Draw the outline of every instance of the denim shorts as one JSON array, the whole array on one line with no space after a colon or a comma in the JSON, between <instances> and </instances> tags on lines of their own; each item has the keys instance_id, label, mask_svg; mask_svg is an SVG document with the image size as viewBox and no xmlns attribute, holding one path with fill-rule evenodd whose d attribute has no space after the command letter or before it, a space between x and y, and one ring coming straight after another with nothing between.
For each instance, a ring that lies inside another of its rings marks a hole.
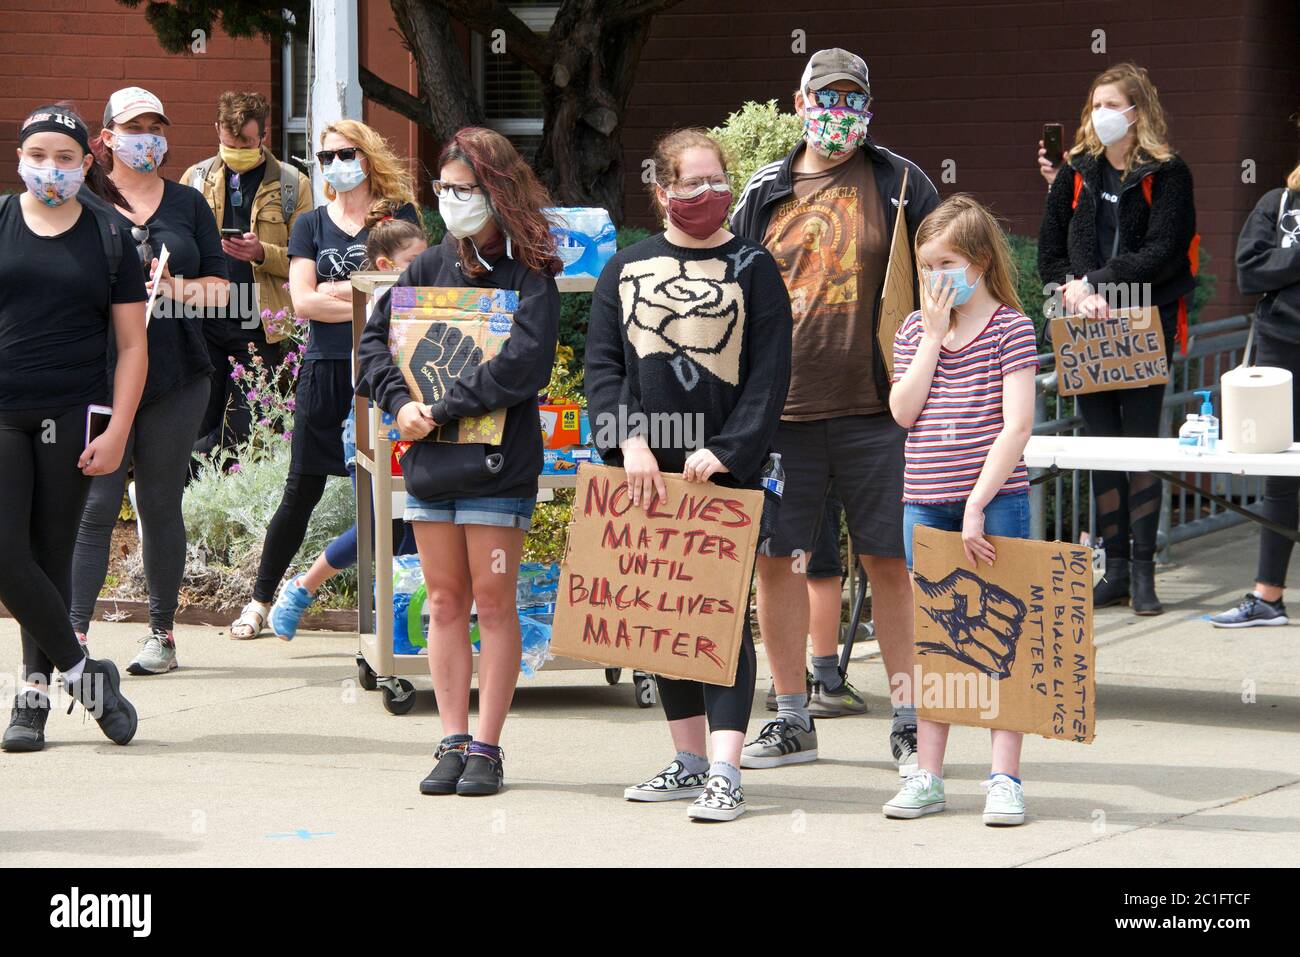
<instances>
[{"instance_id":1,"label":"denim shorts","mask_svg":"<svg viewBox=\"0 0 1300 957\"><path fill-rule=\"evenodd\" d=\"M515 528L528 532L536 502L536 498L511 498L493 497L428 500L419 499L408 493L403 517L406 522L441 522L459 525L476 525Z\"/></svg>"},{"instance_id":2,"label":"denim shorts","mask_svg":"<svg viewBox=\"0 0 1300 957\"><path fill-rule=\"evenodd\" d=\"M1027 539L1030 535L1030 513L1028 492L1020 492L996 496L984 509L984 530L986 535ZM966 504L962 501L932 504L905 504L903 517L905 554L908 568L912 569L913 555L913 530L918 525L954 532L961 532Z\"/></svg>"}]
</instances>

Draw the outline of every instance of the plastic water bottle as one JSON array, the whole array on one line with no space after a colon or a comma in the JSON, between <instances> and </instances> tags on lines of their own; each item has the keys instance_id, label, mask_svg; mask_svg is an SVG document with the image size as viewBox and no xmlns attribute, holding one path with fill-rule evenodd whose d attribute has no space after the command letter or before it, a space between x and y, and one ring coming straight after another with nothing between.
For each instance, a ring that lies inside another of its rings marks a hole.
<instances>
[{"instance_id":1,"label":"plastic water bottle","mask_svg":"<svg viewBox=\"0 0 1300 957\"><path fill-rule=\"evenodd\" d=\"M769 456L769 460L761 475L762 485L764 489L772 494L778 499L782 498L785 481L785 474L781 462L781 454L773 451Z\"/></svg>"},{"instance_id":2,"label":"plastic water bottle","mask_svg":"<svg viewBox=\"0 0 1300 957\"><path fill-rule=\"evenodd\" d=\"M1199 415L1188 413L1186 419L1178 433L1178 447L1181 452L1192 455L1198 455L1203 452L1202 437L1204 426Z\"/></svg>"}]
</instances>

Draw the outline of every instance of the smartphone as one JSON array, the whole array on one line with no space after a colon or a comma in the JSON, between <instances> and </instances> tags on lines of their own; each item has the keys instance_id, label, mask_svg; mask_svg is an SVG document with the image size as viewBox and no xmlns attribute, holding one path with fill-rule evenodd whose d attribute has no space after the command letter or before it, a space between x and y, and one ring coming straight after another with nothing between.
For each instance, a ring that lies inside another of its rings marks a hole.
<instances>
[{"instance_id":1,"label":"smartphone","mask_svg":"<svg viewBox=\"0 0 1300 957\"><path fill-rule=\"evenodd\" d=\"M1059 166L1063 160L1063 126L1059 123L1051 123L1043 125L1042 139L1047 160L1054 166Z\"/></svg>"},{"instance_id":2,"label":"smartphone","mask_svg":"<svg viewBox=\"0 0 1300 957\"><path fill-rule=\"evenodd\" d=\"M89 446L93 440L106 432L112 415L111 407L93 404L88 406L87 412L85 446Z\"/></svg>"},{"instance_id":3,"label":"smartphone","mask_svg":"<svg viewBox=\"0 0 1300 957\"><path fill-rule=\"evenodd\" d=\"M221 228L220 233L223 238L241 238L244 234L243 230L236 228Z\"/></svg>"}]
</instances>

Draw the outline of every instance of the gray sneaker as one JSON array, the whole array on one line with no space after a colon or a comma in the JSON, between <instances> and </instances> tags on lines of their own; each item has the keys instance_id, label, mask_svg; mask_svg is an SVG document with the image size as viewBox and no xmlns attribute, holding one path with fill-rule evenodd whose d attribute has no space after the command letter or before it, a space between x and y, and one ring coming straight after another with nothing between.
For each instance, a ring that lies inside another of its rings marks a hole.
<instances>
[{"instance_id":1,"label":"gray sneaker","mask_svg":"<svg viewBox=\"0 0 1300 957\"><path fill-rule=\"evenodd\" d=\"M831 692L820 682L814 682L807 706L810 713L813 717L830 718L847 715L865 714L868 710L864 697L841 675L841 685Z\"/></svg>"},{"instance_id":2,"label":"gray sneaker","mask_svg":"<svg viewBox=\"0 0 1300 957\"><path fill-rule=\"evenodd\" d=\"M766 710L773 713L778 712L777 697L774 681L769 684L769 688L766 696L765 703ZM813 684L813 677L811 672L805 671L806 687L810 694Z\"/></svg>"},{"instance_id":3,"label":"gray sneaker","mask_svg":"<svg viewBox=\"0 0 1300 957\"><path fill-rule=\"evenodd\" d=\"M777 767L792 764L813 762L817 759L817 738L814 722L810 718L810 728L805 730L795 725L788 724L783 718L777 718L763 726L758 738L742 749L741 767L753 769Z\"/></svg>"},{"instance_id":4,"label":"gray sneaker","mask_svg":"<svg viewBox=\"0 0 1300 957\"><path fill-rule=\"evenodd\" d=\"M136 676L162 674L178 668L176 652L174 642L168 639L166 632L154 630L151 634L140 640L141 650L127 668L128 673Z\"/></svg>"}]
</instances>

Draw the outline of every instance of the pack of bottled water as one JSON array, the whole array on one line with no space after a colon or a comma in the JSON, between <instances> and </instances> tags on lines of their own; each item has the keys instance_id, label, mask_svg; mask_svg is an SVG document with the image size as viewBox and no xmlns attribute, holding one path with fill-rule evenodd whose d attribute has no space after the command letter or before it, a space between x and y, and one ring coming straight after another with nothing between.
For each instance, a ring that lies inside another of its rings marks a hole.
<instances>
[{"instance_id":1,"label":"pack of bottled water","mask_svg":"<svg viewBox=\"0 0 1300 957\"><path fill-rule=\"evenodd\" d=\"M551 230L556 242L557 252L564 264L563 275L568 277L579 276L596 277L617 251L616 230L607 210L599 207L554 207L544 210L551 222Z\"/></svg>"}]
</instances>

